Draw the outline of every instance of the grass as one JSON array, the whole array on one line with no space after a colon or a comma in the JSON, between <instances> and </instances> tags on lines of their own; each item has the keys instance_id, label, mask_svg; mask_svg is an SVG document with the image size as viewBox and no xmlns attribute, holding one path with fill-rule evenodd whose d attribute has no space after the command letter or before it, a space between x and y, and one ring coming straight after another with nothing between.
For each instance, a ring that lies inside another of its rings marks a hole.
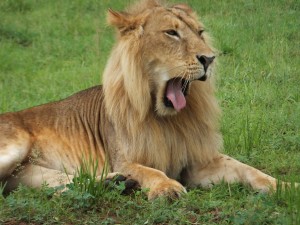
<instances>
[{"instance_id":1,"label":"grass","mask_svg":"<svg viewBox=\"0 0 300 225\"><path fill-rule=\"evenodd\" d=\"M299 30L300 4L298 0L249 0L233 1L185 0L198 11L209 32L214 36L216 46L220 51L218 73L218 96L223 112L221 128L224 136L224 152L246 163L256 167L283 180L300 181L300 105L299 78L300 34ZM122 9L130 1L60 0L47 1L35 0L1 0L0 8L0 112L14 111L66 97L75 92L100 83L101 75L114 40L111 29L105 25L106 8ZM96 196L91 191L72 189L61 196L56 196L53 189L45 187L40 191L22 187L12 194L3 197L0 185L0 224L18 224L22 222L26 224L300 224L300 191L291 189L286 191L280 190L272 195L257 194L248 188L237 185L220 184L211 190L193 189L183 198L174 202L160 200L148 202L143 191L138 191L128 196L119 195L122 188L102 192Z\"/></svg>"}]
</instances>

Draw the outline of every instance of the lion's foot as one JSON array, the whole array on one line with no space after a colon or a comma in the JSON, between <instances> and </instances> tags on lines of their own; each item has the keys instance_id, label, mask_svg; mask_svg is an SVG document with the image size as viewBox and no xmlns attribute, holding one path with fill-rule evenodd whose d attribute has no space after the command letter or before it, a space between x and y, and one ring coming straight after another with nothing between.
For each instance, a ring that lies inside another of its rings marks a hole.
<instances>
[{"instance_id":1,"label":"lion's foot","mask_svg":"<svg viewBox=\"0 0 300 225\"><path fill-rule=\"evenodd\" d=\"M182 195L186 193L186 189L178 182L174 180L170 179L168 179L168 180L157 183L154 187L150 188L150 190L148 194L148 199L151 200L155 199L159 197L166 197L172 199L176 199L182 196Z\"/></svg>"}]
</instances>

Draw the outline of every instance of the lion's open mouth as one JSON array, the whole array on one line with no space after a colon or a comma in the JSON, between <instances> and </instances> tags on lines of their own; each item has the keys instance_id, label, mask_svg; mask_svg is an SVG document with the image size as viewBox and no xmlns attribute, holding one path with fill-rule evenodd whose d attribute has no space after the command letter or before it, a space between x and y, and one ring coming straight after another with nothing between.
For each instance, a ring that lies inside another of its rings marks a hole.
<instances>
[{"instance_id":1,"label":"lion's open mouth","mask_svg":"<svg viewBox=\"0 0 300 225\"><path fill-rule=\"evenodd\" d=\"M186 97L189 86L190 82L184 79L180 78L175 78L171 79L167 82L166 87L164 98L164 103L166 107L171 107L175 109L176 111L180 111L181 109L185 108L186 104L186 100L185 95Z\"/></svg>"}]
</instances>

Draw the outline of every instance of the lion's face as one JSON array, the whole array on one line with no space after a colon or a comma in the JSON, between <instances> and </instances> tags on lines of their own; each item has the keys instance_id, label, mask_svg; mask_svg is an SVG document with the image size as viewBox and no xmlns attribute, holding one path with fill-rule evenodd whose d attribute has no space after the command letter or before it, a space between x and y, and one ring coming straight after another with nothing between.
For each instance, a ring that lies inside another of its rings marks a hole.
<instances>
[{"instance_id":1,"label":"lion's face","mask_svg":"<svg viewBox=\"0 0 300 225\"><path fill-rule=\"evenodd\" d=\"M215 57L211 49L207 44L205 38L203 25L181 8L172 8L168 9L162 8L158 8L149 16L144 28L144 34L142 40L142 48L145 66L150 77L152 95L154 95L157 113L161 115L166 115L175 114L186 107L187 102L185 96L188 95L191 82L196 82L205 81L211 74L213 62Z\"/></svg>"},{"instance_id":2,"label":"lion's face","mask_svg":"<svg viewBox=\"0 0 300 225\"><path fill-rule=\"evenodd\" d=\"M135 41L132 43L132 47L138 45L139 53L143 76L147 75L148 84L154 110L160 116L174 115L184 109L188 103L186 99L192 82L205 82L211 76L215 56L213 51L207 42L203 25L198 21L194 12L186 5L181 4L170 7L166 7L156 4L154 0L147 0L148 4L147 8L135 14L123 14L120 20L121 14L115 14L110 19L110 23L118 27L123 41L134 37ZM148 6L152 3L152 7Z\"/></svg>"}]
</instances>

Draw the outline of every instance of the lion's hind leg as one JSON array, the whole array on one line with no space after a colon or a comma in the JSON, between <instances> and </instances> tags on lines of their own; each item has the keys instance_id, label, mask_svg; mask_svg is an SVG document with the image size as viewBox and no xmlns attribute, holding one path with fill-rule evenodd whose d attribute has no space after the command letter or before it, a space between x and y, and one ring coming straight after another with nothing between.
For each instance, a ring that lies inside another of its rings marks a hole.
<instances>
[{"instance_id":1,"label":"lion's hind leg","mask_svg":"<svg viewBox=\"0 0 300 225\"><path fill-rule=\"evenodd\" d=\"M29 186L35 188L40 188L44 185L48 185L49 187L53 187L64 186L67 184L71 183L74 177L74 176L61 171L56 170L47 168L29 163L23 166L25 167L21 170L17 172L7 180L6 189L6 191L10 191L15 189L21 184L27 186Z\"/></svg>"},{"instance_id":2,"label":"lion's hind leg","mask_svg":"<svg viewBox=\"0 0 300 225\"><path fill-rule=\"evenodd\" d=\"M210 164L203 168L194 168L189 175L187 182L192 186L199 185L203 187L209 187L214 184L217 184L223 181L228 183L239 182L244 184L249 185L255 190L262 192L268 192L276 190L277 185L278 181L274 178L262 172L261 171L225 155L221 154L213 160Z\"/></svg>"},{"instance_id":3,"label":"lion's hind leg","mask_svg":"<svg viewBox=\"0 0 300 225\"><path fill-rule=\"evenodd\" d=\"M20 128L15 127L8 122L4 123L0 118L0 181L7 177L11 175L16 168L22 164L22 163L27 157L29 153L31 145L31 139L30 134Z\"/></svg>"}]
</instances>

